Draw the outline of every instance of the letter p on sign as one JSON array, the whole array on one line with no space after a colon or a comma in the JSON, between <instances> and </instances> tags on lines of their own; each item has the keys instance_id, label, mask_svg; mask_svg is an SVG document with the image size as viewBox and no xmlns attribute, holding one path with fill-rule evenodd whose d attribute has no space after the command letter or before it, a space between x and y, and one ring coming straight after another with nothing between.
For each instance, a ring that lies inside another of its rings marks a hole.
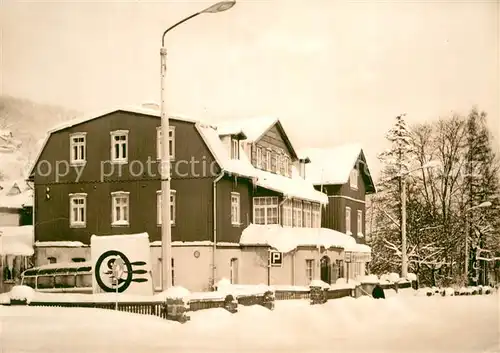
<instances>
[{"instance_id":1,"label":"letter p on sign","mask_svg":"<svg viewBox=\"0 0 500 353\"><path fill-rule=\"evenodd\" d=\"M271 251L270 254L271 258L271 262L270 260L272 266L280 267L282 266L283 254L280 252L275 251Z\"/></svg>"}]
</instances>

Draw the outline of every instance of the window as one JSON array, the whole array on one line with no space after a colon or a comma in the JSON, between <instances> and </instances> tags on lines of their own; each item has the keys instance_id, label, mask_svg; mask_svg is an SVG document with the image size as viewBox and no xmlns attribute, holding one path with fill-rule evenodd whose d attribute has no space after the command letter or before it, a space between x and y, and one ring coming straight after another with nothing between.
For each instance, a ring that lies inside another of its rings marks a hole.
<instances>
[{"instance_id":1,"label":"window","mask_svg":"<svg viewBox=\"0 0 500 353\"><path fill-rule=\"evenodd\" d=\"M75 194L69 194L70 204L70 227L86 227L86 202L87 194L81 193Z\"/></svg>"},{"instance_id":2,"label":"window","mask_svg":"<svg viewBox=\"0 0 500 353\"><path fill-rule=\"evenodd\" d=\"M77 258L72 258L72 262L85 262L86 260L85 258L75 257Z\"/></svg>"},{"instance_id":3,"label":"window","mask_svg":"<svg viewBox=\"0 0 500 353\"><path fill-rule=\"evenodd\" d=\"M70 162L72 165L79 164L84 164L86 160L86 133L75 133L70 135Z\"/></svg>"},{"instance_id":4,"label":"window","mask_svg":"<svg viewBox=\"0 0 500 353\"><path fill-rule=\"evenodd\" d=\"M230 283L233 284L238 284L238 259L236 258L234 258L230 260Z\"/></svg>"},{"instance_id":5,"label":"window","mask_svg":"<svg viewBox=\"0 0 500 353\"><path fill-rule=\"evenodd\" d=\"M278 224L278 197L253 197L253 204L254 224Z\"/></svg>"},{"instance_id":6,"label":"window","mask_svg":"<svg viewBox=\"0 0 500 353\"><path fill-rule=\"evenodd\" d=\"M52 264L57 263L57 259L54 257L48 257L47 260L49 264Z\"/></svg>"},{"instance_id":7,"label":"window","mask_svg":"<svg viewBox=\"0 0 500 353\"><path fill-rule=\"evenodd\" d=\"M306 277L307 283L309 283L313 280L314 276L314 260L312 259L307 259L306 262Z\"/></svg>"},{"instance_id":8,"label":"window","mask_svg":"<svg viewBox=\"0 0 500 353\"><path fill-rule=\"evenodd\" d=\"M351 211L350 207L346 207L345 210L345 222L346 234L351 235Z\"/></svg>"},{"instance_id":9,"label":"window","mask_svg":"<svg viewBox=\"0 0 500 353\"><path fill-rule=\"evenodd\" d=\"M357 232L358 236L363 236L363 212L362 210L358 210L357 213Z\"/></svg>"},{"instance_id":10,"label":"window","mask_svg":"<svg viewBox=\"0 0 500 353\"><path fill-rule=\"evenodd\" d=\"M126 163L128 160L128 131L124 130L115 131L111 132L111 161L118 163Z\"/></svg>"},{"instance_id":11,"label":"window","mask_svg":"<svg viewBox=\"0 0 500 353\"><path fill-rule=\"evenodd\" d=\"M231 141L231 159L239 159L239 140L234 138L232 138Z\"/></svg>"},{"instance_id":12,"label":"window","mask_svg":"<svg viewBox=\"0 0 500 353\"><path fill-rule=\"evenodd\" d=\"M337 278L343 278L344 276L344 265L343 260L336 260L337 276Z\"/></svg>"},{"instance_id":13,"label":"window","mask_svg":"<svg viewBox=\"0 0 500 353\"><path fill-rule=\"evenodd\" d=\"M293 200L289 199L288 199L283 203L282 208L282 225L288 227L292 227L293 225L292 201Z\"/></svg>"},{"instance_id":14,"label":"window","mask_svg":"<svg viewBox=\"0 0 500 353\"><path fill-rule=\"evenodd\" d=\"M304 225L304 227L310 228L312 225L312 216L311 211L312 211L310 202L304 202L303 207Z\"/></svg>"},{"instance_id":15,"label":"window","mask_svg":"<svg viewBox=\"0 0 500 353\"><path fill-rule=\"evenodd\" d=\"M269 149L267 150L266 151L266 156L265 167L264 169L268 171L272 170L271 169L271 155L272 153L270 149Z\"/></svg>"},{"instance_id":16,"label":"window","mask_svg":"<svg viewBox=\"0 0 500 353\"><path fill-rule=\"evenodd\" d=\"M176 190L170 190L170 219L171 225L175 225L176 217ZM161 196L162 194L160 189L158 192L157 190L157 224L160 225L162 224L162 200Z\"/></svg>"},{"instance_id":17,"label":"window","mask_svg":"<svg viewBox=\"0 0 500 353\"><path fill-rule=\"evenodd\" d=\"M170 159L174 159L175 157L175 127L173 126L169 126L169 149ZM157 159L161 159L162 153L162 133L161 126L157 128Z\"/></svg>"},{"instance_id":18,"label":"window","mask_svg":"<svg viewBox=\"0 0 500 353\"><path fill-rule=\"evenodd\" d=\"M320 228L321 226L321 205L317 203L313 203L315 204L312 204L312 219L311 224L313 228Z\"/></svg>"},{"instance_id":19,"label":"window","mask_svg":"<svg viewBox=\"0 0 500 353\"><path fill-rule=\"evenodd\" d=\"M277 166L279 157L277 153L271 151L271 169L270 171L274 173L277 173Z\"/></svg>"},{"instance_id":20,"label":"window","mask_svg":"<svg viewBox=\"0 0 500 353\"><path fill-rule=\"evenodd\" d=\"M358 180L359 174L357 169L353 169L350 174L350 185L352 189L357 189L358 187Z\"/></svg>"},{"instance_id":21,"label":"window","mask_svg":"<svg viewBox=\"0 0 500 353\"><path fill-rule=\"evenodd\" d=\"M296 227L302 227L303 225L302 203L302 201L300 200L293 200L293 226Z\"/></svg>"},{"instance_id":22,"label":"window","mask_svg":"<svg viewBox=\"0 0 500 353\"><path fill-rule=\"evenodd\" d=\"M231 196L231 221L232 225L240 225L240 194L232 191Z\"/></svg>"},{"instance_id":23,"label":"window","mask_svg":"<svg viewBox=\"0 0 500 353\"><path fill-rule=\"evenodd\" d=\"M257 168L263 168L263 159L262 148L260 147L256 147L256 164Z\"/></svg>"},{"instance_id":24,"label":"window","mask_svg":"<svg viewBox=\"0 0 500 353\"><path fill-rule=\"evenodd\" d=\"M290 161L289 157L285 155L283 158L283 172L282 174L286 176L290 177Z\"/></svg>"},{"instance_id":25,"label":"window","mask_svg":"<svg viewBox=\"0 0 500 353\"><path fill-rule=\"evenodd\" d=\"M129 193L120 191L111 193L112 199L112 226L125 226L129 225Z\"/></svg>"},{"instance_id":26,"label":"window","mask_svg":"<svg viewBox=\"0 0 500 353\"><path fill-rule=\"evenodd\" d=\"M283 157L282 153L276 153L276 173L279 174L283 174L282 165L283 167L283 163L282 161Z\"/></svg>"}]
</instances>

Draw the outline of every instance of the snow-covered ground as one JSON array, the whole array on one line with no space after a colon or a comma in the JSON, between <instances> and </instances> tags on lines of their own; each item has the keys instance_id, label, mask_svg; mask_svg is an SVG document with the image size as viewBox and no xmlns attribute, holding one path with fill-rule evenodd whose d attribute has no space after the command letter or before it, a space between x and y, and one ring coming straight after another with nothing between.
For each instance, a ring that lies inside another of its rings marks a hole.
<instances>
[{"instance_id":1,"label":"snow-covered ground","mask_svg":"<svg viewBox=\"0 0 500 353\"><path fill-rule=\"evenodd\" d=\"M0 351L12 353L29 352L45 353L60 352L90 353L109 352L185 352L228 352L357 352L376 353L380 352L463 353L467 352L482 353L499 352L499 294L486 295L446 297L436 296L431 297L410 295L410 290L398 295L389 293L387 300L376 300L364 297L358 299L346 298L330 301L326 304L311 306L306 300L278 301L274 312L259 306L245 307L240 306L238 314L232 314L222 309L213 309L191 313L191 321L185 324L167 321L156 317L105 310L77 308L9 307L0 305Z\"/></svg>"}]
</instances>

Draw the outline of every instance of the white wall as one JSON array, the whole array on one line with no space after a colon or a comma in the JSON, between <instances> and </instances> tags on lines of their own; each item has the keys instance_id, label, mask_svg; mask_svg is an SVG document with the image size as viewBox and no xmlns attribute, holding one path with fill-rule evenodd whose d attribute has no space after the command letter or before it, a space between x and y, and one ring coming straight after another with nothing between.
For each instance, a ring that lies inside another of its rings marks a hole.
<instances>
[{"instance_id":1,"label":"white wall","mask_svg":"<svg viewBox=\"0 0 500 353\"><path fill-rule=\"evenodd\" d=\"M44 265L49 263L48 258L51 257L55 257L58 263L65 262L72 262L72 258L83 258L87 261L91 261L90 247L36 247L35 250L35 266L39 266Z\"/></svg>"},{"instance_id":2,"label":"white wall","mask_svg":"<svg viewBox=\"0 0 500 353\"><path fill-rule=\"evenodd\" d=\"M0 226L19 226L20 224L20 215L17 213L6 212L0 211Z\"/></svg>"}]
</instances>

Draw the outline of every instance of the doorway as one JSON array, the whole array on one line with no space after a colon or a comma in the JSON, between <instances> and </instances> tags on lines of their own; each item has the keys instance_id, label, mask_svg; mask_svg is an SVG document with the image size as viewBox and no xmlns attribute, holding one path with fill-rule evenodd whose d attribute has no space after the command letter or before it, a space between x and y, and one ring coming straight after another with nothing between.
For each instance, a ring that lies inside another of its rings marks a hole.
<instances>
[{"instance_id":1,"label":"doorway","mask_svg":"<svg viewBox=\"0 0 500 353\"><path fill-rule=\"evenodd\" d=\"M323 256L320 261L321 275L321 281L322 281L328 284L331 284L331 265L330 258L327 256Z\"/></svg>"}]
</instances>

